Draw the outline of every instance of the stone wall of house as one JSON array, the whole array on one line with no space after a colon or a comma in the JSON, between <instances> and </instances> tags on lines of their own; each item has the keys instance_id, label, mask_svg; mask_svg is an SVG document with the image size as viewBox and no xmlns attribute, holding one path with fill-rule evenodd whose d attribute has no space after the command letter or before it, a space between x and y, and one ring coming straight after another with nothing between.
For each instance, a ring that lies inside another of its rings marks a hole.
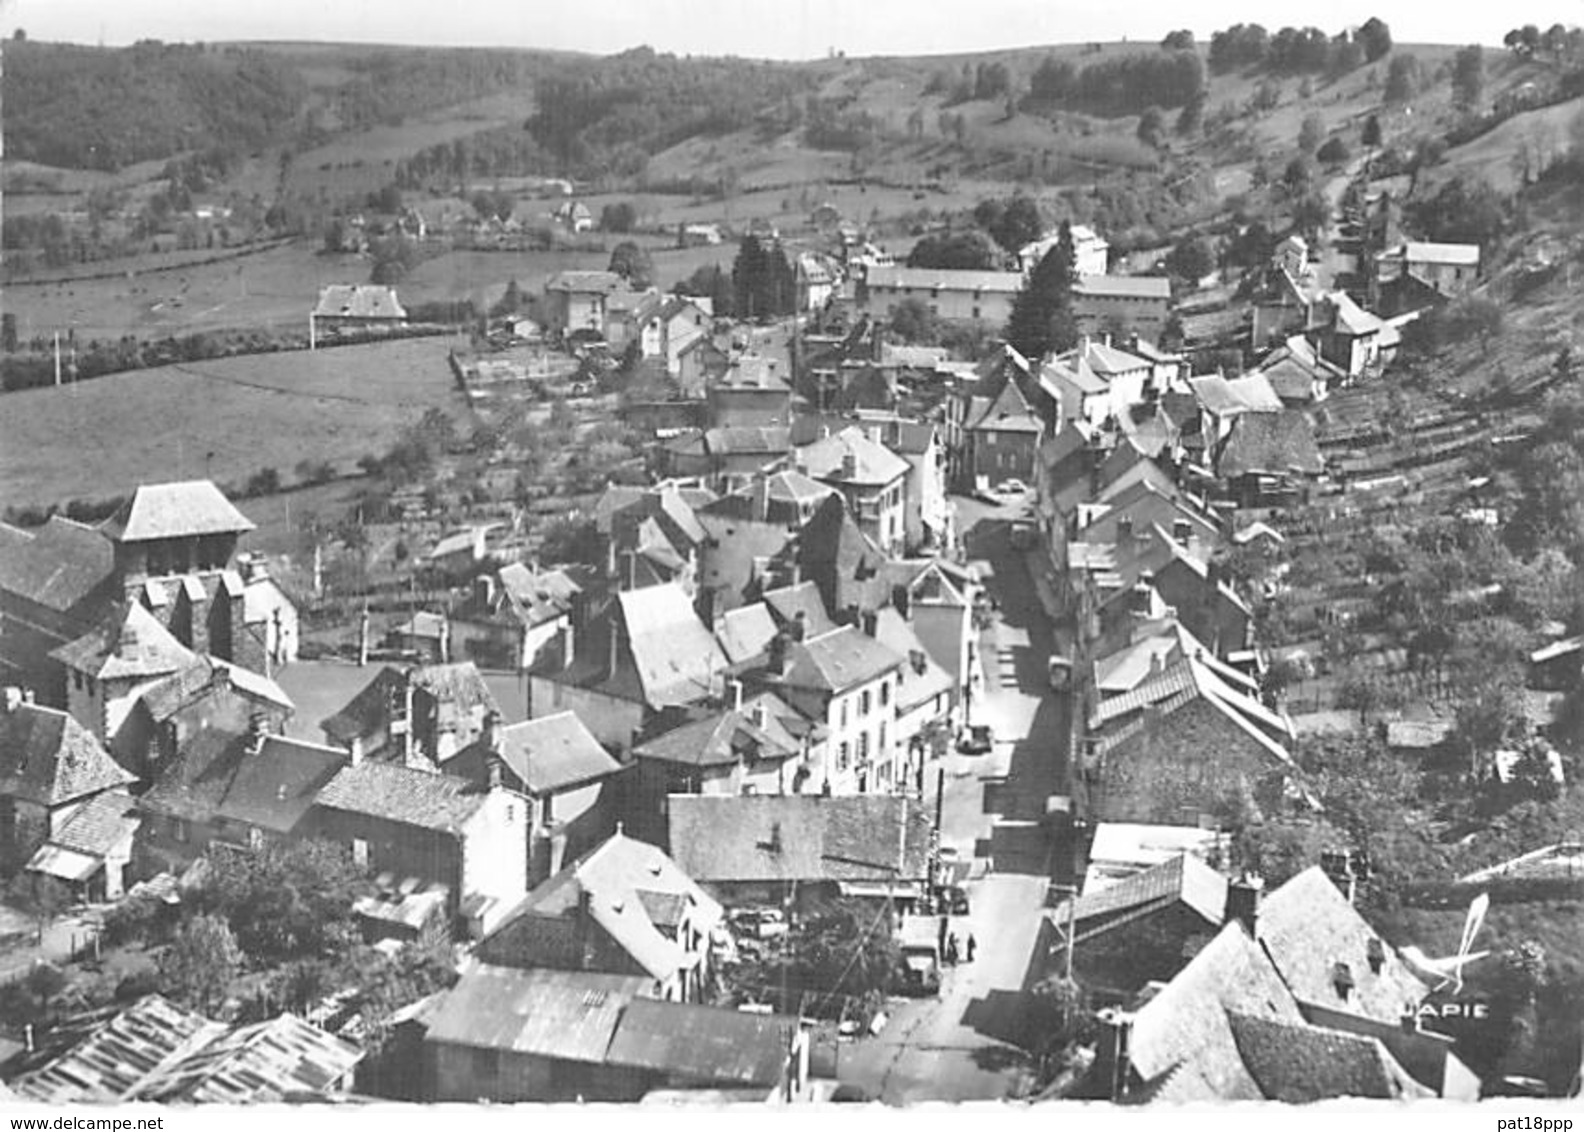
<instances>
[{"instance_id":1,"label":"stone wall of house","mask_svg":"<svg viewBox=\"0 0 1584 1132\"><path fill-rule=\"evenodd\" d=\"M509 1051L490 1051L457 1044L428 1042L435 1088L434 1101L469 1102L484 1100L504 1103L543 1101L625 1102L639 1100L654 1084L648 1073L612 1066L565 1061Z\"/></svg>"},{"instance_id":2,"label":"stone wall of house","mask_svg":"<svg viewBox=\"0 0 1584 1132\"><path fill-rule=\"evenodd\" d=\"M1133 822L1195 825L1201 815L1222 815L1229 805L1258 806L1279 779L1270 754L1219 710L1201 699L1146 724L1144 730L1106 755L1090 776L1091 821Z\"/></svg>"},{"instance_id":3,"label":"stone wall of house","mask_svg":"<svg viewBox=\"0 0 1584 1132\"><path fill-rule=\"evenodd\" d=\"M506 911L528 892L529 815L527 799L496 788L464 826L461 840L460 869L461 895L480 894L496 898L500 912Z\"/></svg>"}]
</instances>

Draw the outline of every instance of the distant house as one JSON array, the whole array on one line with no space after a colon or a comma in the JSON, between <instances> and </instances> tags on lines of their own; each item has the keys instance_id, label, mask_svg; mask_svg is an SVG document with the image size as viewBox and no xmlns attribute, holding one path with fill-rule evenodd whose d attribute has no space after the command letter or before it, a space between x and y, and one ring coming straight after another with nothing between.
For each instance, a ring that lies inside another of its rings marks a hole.
<instances>
[{"instance_id":1,"label":"distant house","mask_svg":"<svg viewBox=\"0 0 1584 1132\"><path fill-rule=\"evenodd\" d=\"M320 334L332 334L344 330L388 330L406 325L408 316L398 299L394 288L375 285L331 285L321 289L318 301L310 316L311 339Z\"/></svg>"},{"instance_id":2,"label":"distant house","mask_svg":"<svg viewBox=\"0 0 1584 1132\"><path fill-rule=\"evenodd\" d=\"M1444 295L1454 296L1464 293L1479 277L1482 249L1476 244L1405 242L1376 256L1376 269L1379 281L1384 284L1404 276L1412 276Z\"/></svg>"},{"instance_id":3,"label":"distant house","mask_svg":"<svg viewBox=\"0 0 1584 1132\"><path fill-rule=\"evenodd\" d=\"M1081 332L1098 337L1116 327L1135 332L1153 342L1159 341L1170 314L1171 300L1170 281L1164 277L1142 276L1081 275L1072 290L1073 308Z\"/></svg>"},{"instance_id":4,"label":"distant house","mask_svg":"<svg viewBox=\"0 0 1584 1132\"><path fill-rule=\"evenodd\" d=\"M70 672L66 701L74 718L103 742L110 745L142 691L196 661L195 654L179 642L147 609L133 601L115 605L96 629L50 653Z\"/></svg>"},{"instance_id":5,"label":"distant house","mask_svg":"<svg viewBox=\"0 0 1584 1132\"><path fill-rule=\"evenodd\" d=\"M440 538L425 556L424 562L428 568L447 575L466 574L489 556L488 545L489 536L502 527L501 523L484 523L461 528Z\"/></svg>"},{"instance_id":6,"label":"distant house","mask_svg":"<svg viewBox=\"0 0 1584 1132\"><path fill-rule=\"evenodd\" d=\"M718 223L685 223L679 227L678 246L682 248L720 245L723 241L723 236Z\"/></svg>"},{"instance_id":7,"label":"distant house","mask_svg":"<svg viewBox=\"0 0 1584 1132\"><path fill-rule=\"evenodd\" d=\"M987 490L1008 480L1017 479L1027 484L1034 479L1036 453L1045 426L1016 382L1008 379L994 396L973 396L963 423L964 446L963 467L969 483L978 490Z\"/></svg>"},{"instance_id":8,"label":"distant house","mask_svg":"<svg viewBox=\"0 0 1584 1132\"><path fill-rule=\"evenodd\" d=\"M436 916L447 929L460 920L467 934L476 937L490 930L527 889L528 817L523 799L505 789L480 786L465 778L363 759L341 769L316 795L305 832L348 848L357 867L384 881L378 895L357 907L371 936L416 939L429 931Z\"/></svg>"},{"instance_id":9,"label":"distant house","mask_svg":"<svg viewBox=\"0 0 1584 1132\"><path fill-rule=\"evenodd\" d=\"M579 649L566 669L531 676L531 703L534 717L574 710L606 748L625 753L631 750L635 735L662 710L702 702L721 694L727 662L711 630L700 621L688 594L673 582L620 593L606 612L580 638Z\"/></svg>"},{"instance_id":10,"label":"distant house","mask_svg":"<svg viewBox=\"0 0 1584 1132\"><path fill-rule=\"evenodd\" d=\"M328 742L358 757L367 755L434 767L479 736L488 712L499 710L493 694L473 662L421 666L405 670L384 666L350 702L320 724Z\"/></svg>"},{"instance_id":11,"label":"distant house","mask_svg":"<svg viewBox=\"0 0 1584 1132\"><path fill-rule=\"evenodd\" d=\"M730 370L730 356L707 335L701 335L691 339L676 350L676 370L674 376L683 395L690 398L704 399L708 388L724 376Z\"/></svg>"},{"instance_id":12,"label":"distant house","mask_svg":"<svg viewBox=\"0 0 1584 1132\"><path fill-rule=\"evenodd\" d=\"M1080 773L1090 822L1111 821L1197 825L1201 817L1217 814L1228 798L1238 799L1256 813L1271 810L1288 797L1297 776L1287 745L1291 740L1290 725L1254 698L1229 685L1204 663L1192 657L1169 667L1130 693L1099 702L1092 713Z\"/></svg>"},{"instance_id":13,"label":"distant house","mask_svg":"<svg viewBox=\"0 0 1584 1132\"><path fill-rule=\"evenodd\" d=\"M830 632L774 648L763 676L766 686L808 718L826 727L826 765L815 772L819 788L834 794L864 793L871 789L887 792L900 782L906 767L898 758L895 694L908 657L898 654L873 636L878 620L878 612L861 614L865 628L845 625Z\"/></svg>"},{"instance_id":14,"label":"distant house","mask_svg":"<svg viewBox=\"0 0 1584 1132\"><path fill-rule=\"evenodd\" d=\"M903 550L906 533L906 480L911 470L910 463L869 435L861 426L852 426L797 450L797 462L807 476L835 488L846 501L861 530L885 553Z\"/></svg>"},{"instance_id":15,"label":"distant house","mask_svg":"<svg viewBox=\"0 0 1584 1132\"><path fill-rule=\"evenodd\" d=\"M803 905L838 896L907 902L925 895L929 881L930 818L924 805L902 796L828 797L817 795L754 795L746 796L674 795L668 800L670 852L680 867L727 906L764 904L778 906L795 897Z\"/></svg>"},{"instance_id":16,"label":"distant house","mask_svg":"<svg viewBox=\"0 0 1584 1132\"><path fill-rule=\"evenodd\" d=\"M546 282L542 322L549 334L564 335L581 330L595 332L602 336L605 332L607 299L611 294L627 289L626 281L621 276L609 271L562 271Z\"/></svg>"},{"instance_id":17,"label":"distant house","mask_svg":"<svg viewBox=\"0 0 1584 1132\"><path fill-rule=\"evenodd\" d=\"M722 908L663 850L618 832L591 851L531 890L475 948L475 957L485 963L514 968L551 968L648 977L656 997L695 1002L703 996L711 971L710 955L724 918Z\"/></svg>"},{"instance_id":18,"label":"distant house","mask_svg":"<svg viewBox=\"0 0 1584 1132\"><path fill-rule=\"evenodd\" d=\"M522 795L529 800L528 869L531 884L559 871L566 856L577 857L604 839L615 826L609 803L602 795L625 769L598 742L576 715L569 711L502 727L497 714L487 715L479 738L442 764L441 770L483 786L498 785Z\"/></svg>"},{"instance_id":19,"label":"distant house","mask_svg":"<svg viewBox=\"0 0 1584 1132\"><path fill-rule=\"evenodd\" d=\"M350 761L344 751L260 733L230 734L218 731L203 731L156 771L152 784L138 799L136 809L142 820L135 849L137 874L145 879L166 871L178 875L213 846L249 849L304 836L304 820L322 788Z\"/></svg>"},{"instance_id":20,"label":"distant house","mask_svg":"<svg viewBox=\"0 0 1584 1132\"><path fill-rule=\"evenodd\" d=\"M696 341L707 336L711 318L692 298L673 296L659 296L639 308L635 322L641 357L664 359L667 374L675 378L680 375L682 352Z\"/></svg>"},{"instance_id":21,"label":"distant house","mask_svg":"<svg viewBox=\"0 0 1584 1132\"><path fill-rule=\"evenodd\" d=\"M978 321L1000 326L1009 318L1013 301L1024 284L1022 272L977 271L902 267L871 267L865 273L859 287L859 305L863 311L879 319L888 319L905 300L919 301L939 318L951 321Z\"/></svg>"},{"instance_id":22,"label":"distant house","mask_svg":"<svg viewBox=\"0 0 1584 1132\"><path fill-rule=\"evenodd\" d=\"M665 797L681 793L733 796L749 794L777 794L792 791L800 784L801 745L775 721L770 702L776 699L768 694L741 708L716 711L648 738L633 749L638 776L635 786L645 808L652 806L663 823Z\"/></svg>"},{"instance_id":23,"label":"distant house","mask_svg":"<svg viewBox=\"0 0 1584 1132\"><path fill-rule=\"evenodd\" d=\"M1092 229L1083 225L1070 225L1074 254L1074 272L1079 275L1104 275L1108 272L1109 243ZM1032 273L1039 263L1058 244L1060 236L1059 230L1054 230L1020 248L1017 253L1020 267L1025 274Z\"/></svg>"},{"instance_id":24,"label":"distant house","mask_svg":"<svg viewBox=\"0 0 1584 1132\"><path fill-rule=\"evenodd\" d=\"M802 253L797 256L795 267L798 292L797 309L802 312L820 311L829 303L840 280L840 272L829 258L813 253Z\"/></svg>"},{"instance_id":25,"label":"distant house","mask_svg":"<svg viewBox=\"0 0 1584 1132\"><path fill-rule=\"evenodd\" d=\"M109 790L95 795L75 810L29 859L26 867L29 872L50 876L66 884L78 900L93 903L116 901L124 894L140 821L131 795L119 790Z\"/></svg>"},{"instance_id":26,"label":"distant house","mask_svg":"<svg viewBox=\"0 0 1584 1132\"><path fill-rule=\"evenodd\" d=\"M453 650L474 662L488 667L527 671L541 664L562 664L571 655L583 589L562 570L537 571L519 562L500 567L494 574L475 577L468 602L451 617Z\"/></svg>"},{"instance_id":27,"label":"distant house","mask_svg":"<svg viewBox=\"0 0 1584 1132\"><path fill-rule=\"evenodd\" d=\"M706 393L711 424L717 427L741 426L752 427L791 427L792 392L788 377L776 360L753 354L745 354L732 359L727 369L709 384Z\"/></svg>"},{"instance_id":28,"label":"distant house","mask_svg":"<svg viewBox=\"0 0 1584 1132\"><path fill-rule=\"evenodd\" d=\"M592 230L595 225L594 217L588 207L579 201L569 200L558 206L552 214L553 220L571 232L580 233Z\"/></svg>"},{"instance_id":29,"label":"distant house","mask_svg":"<svg viewBox=\"0 0 1584 1132\"><path fill-rule=\"evenodd\" d=\"M126 789L134 781L133 776L117 764L95 737L68 714L32 703L19 688L7 687L0 702L0 868L12 871L26 864L38 849L61 831L80 808L102 793Z\"/></svg>"},{"instance_id":30,"label":"distant house","mask_svg":"<svg viewBox=\"0 0 1584 1132\"><path fill-rule=\"evenodd\" d=\"M50 1104L254 1104L331 1097L351 1091L354 1070L364 1055L355 1044L329 1034L291 1014L236 1028L178 1008L157 994L143 998L99 1024L58 1058L12 1082L19 1099Z\"/></svg>"},{"instance_id":31,"label":"distant house","mask_svg":"<svg viewBox=\"0 0 1584 1132\"><path fill-rule=\"evenodd\" d=\"M1230 835L1196 826L1182 826L1103 822L1096 826L1088 851L1088 864L1083 883L1083 892L1087 894L1127 879L1186 853L1217 870L1225 867L1230 857Z\"/></svg>"}]
</instances>

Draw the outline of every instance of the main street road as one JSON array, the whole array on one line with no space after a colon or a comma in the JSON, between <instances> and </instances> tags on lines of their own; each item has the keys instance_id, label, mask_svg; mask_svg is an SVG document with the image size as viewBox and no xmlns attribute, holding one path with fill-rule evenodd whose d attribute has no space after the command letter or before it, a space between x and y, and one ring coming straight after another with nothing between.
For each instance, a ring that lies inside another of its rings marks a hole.
<instances>
[{"instance_id":1,"label":"main street road","mask_svg":"<svg viewBox=\"0 0 1584 1132\"><path fill-rule=\"evenodd\" d=\"M1053 854L1041 820L1047 796L1060 790L1068 757L1069 711L1065 698L1048 694L1046 666L1053 633L1022 555L1008 541L1010 510L958 498L957 507L970 558L986 564L987 586L1000 611L980 640L985 683L973 689L972 722L990 724L997 740L991 753L979 756L952 754L932 766L927 784L932 798L937 768L945 770L941 841L974 858L970 916L952 926L963 942L971 932L978 945L975 962L947 969L939 998L899 1001L882 1034L840 1047L838 1077L889 1103L999 1099L1019 1091L1029 1081L1029 1060L1023 1049L1035 1038L1029 1020L1027 987L1042 973L1038 960L1043 907Z\"/></svg>"}]
</instances>

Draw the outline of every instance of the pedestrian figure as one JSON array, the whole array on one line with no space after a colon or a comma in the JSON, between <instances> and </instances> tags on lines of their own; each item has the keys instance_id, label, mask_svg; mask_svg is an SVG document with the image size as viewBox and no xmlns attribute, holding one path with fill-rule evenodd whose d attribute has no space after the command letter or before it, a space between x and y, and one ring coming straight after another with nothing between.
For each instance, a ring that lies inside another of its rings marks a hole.
<instances>
[{"instance_id":1,"label":"pedestrian figure","mask_svg":"<svg viewBox=\"0 0 1584 1132\"><path fill-rule=\"evenodd\" d=\"M970 932L966 942L966 957L969 964L974 961L977 948L977 944L975 936Z\"/></svg>"},{"instance_id":2,"label":"pedestrian figure","mask_svg":"<svg viewBox=\"0 0 1584 1132\"><path fill-rule=\"evenodd\" d=\"M948 966L953 966L957 965L959 954L959 949L958 938L954 932L948 936L945 955L946 962Z\"/></svg>"}]
</instances>

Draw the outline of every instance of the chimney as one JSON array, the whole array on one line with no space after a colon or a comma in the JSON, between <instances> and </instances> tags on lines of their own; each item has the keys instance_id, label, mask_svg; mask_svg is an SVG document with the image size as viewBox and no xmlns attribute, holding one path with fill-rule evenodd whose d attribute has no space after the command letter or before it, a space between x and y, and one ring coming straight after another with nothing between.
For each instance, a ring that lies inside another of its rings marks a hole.
<instances>
[{"instance_id":1,"label":"chimney","mask_svg":"<svg viewBox=\"0 0 1584 1132\"><path fill-rule=\"evenodd\" d=\"M370 613L368 605L366 602L359 619L359 642L358 663L359 667L366 667L368 662L369 648Z\"/></svg>"},{"instance_id":2,"label":"chimney","mask_svg":"<svg viewBox=\"0 0 1584 1132\"><path fill-rule=\"evenodd\" d=\"M253 712L249 718L247 737L248 741L247 751L250 756L257 756L261 754L267 735L265 716L262 712Z\"/></svg>"},{"instance_id":3,"label":"chimney","mask_svg":"<svg viewBox=\"0 0 1584 1132\"><path fill-rule=\"evenodd\" d=\"M807 630L807 612L801 609L796 611L792 622L788 630L792 641L799 642L805 639Z\"/></svg>"},{"instance_id":4,"label":"chimney","mask_svg":"<svg viewBox=\"0 0 1584 1132\"><path fill-rule=\"evenodd\" d=\"M448 616L442 612L440 616L439 629L439 658L441 664L450 664L451 627Z\"/></svg>"},{"instance_id":5,"label":"chimney","mask_svg":"<svg viewBox=\"0 0 1584 1132\"><path fill-rule=\"evenodd\" d=\"M785 676L789 666L789 642L787 636L783 633L779 632L770 640L767 652L768 656L768 669L772 675Z\"/></svg>"},{"instance_id":6,"label":"chimney","mask_svg":"<svg viewBox=\"0 0 1584 1132\"><path fill-rule=\"evenodd\" d=\"M1172 535L1175 542L1187 544L1193 535L1192 523L1185 518L1178 518L1173 520Z\"/></svg>"},{"instance_id":7,"label":"chimney","mask_svg":"<svg viewBox=\"0 0 1584 1132\"><path fill-rule=\"evenodd\" d=\"M500 712L495 710L490 710L484 715L479 740L480 745L488 752L494 754L500 754L502 741L500 730L502 719Z\"/></svg>"},{"instance_id":8,"label":"chimney","mask_svg":"<svg viewBox=\"0 0 1584 1132\"><path fill-rule=\"evenodd\" d=\"M1151 652L1149 660L1149 674L1151 678L1160 675L1163 670L1163 665L1161 657L1158 652Z\"/></svg>"},{"instance_id":9,"label":"chimney","mask_svg":"<svg viewBox=\"0 0 1584 1132\"><path fill-rule=\"evenodd\" d=\"M1130 1045L1132 1024L1132 1016L1114 1006L1100 1011L1097 1016L1101 1029L1096 1056L1097 1068L1101 1070L1108 1089L1109 1099L1114 1102L1123 1100L1129 1092L1131 1069Z\"/></svg>"},{"instance_id":10,"label":"chimney","mask_svg":"<svg viewBox=\"0 0 1584 1132\"><path fill-rule=\"evenodd\" d=\"M8 714L16 710L24 701L22 688L15 686L6 686L3 691L4 703L4 711Z\"/></svg>"},{"instance_id":11,"label":"chimney","mask_svg":"<svg viewBox=\"0 0 1584 1132\"><path fill-rule=\"evenodd\" d=\"M488 611L493 608L495 579L487 573L477 577L474 581L474 599L477 606L484 611Z\"/></svg>"},{"instance_id":12,"label":"chimney","mask_svg":"<svg viewBox=\"0 0 1584 1132\"><path fill-rule=\"evenodd\" d=\"M121 629L117 647L117 654L120 659L131 660L136 658L138 647L138 638L135 628L128 624L124 624Z\"/></svg>"},{"instance_id":13,"label":"chimney","mask_svg":"<svg viewBox=\"0 0 1584 1132\"><path fill-rule=\"evenodd\" d=\"M894 607L904 619L911 619L911 596L907 585L894 585L892 595L892 603Z\"/></svg>"},{"instance_id":14,"label":"chimney","mask_svg":"<svg viewBox=\"0 0 1584 1132\"><path fill-rule=\"evenodd\" d=\"M607 652L606 679L613 678L618 670L620 653L620 634L619 611L613 607L608 614Z\"/></svg>"},{"instance_id":15,"label":"chimney","mask_svg":"<svg viewBox=\"0 0 1584 1132\"><path fill-rule=\"evenodd\" d=\"M760 698L751 705L751 719L754 725L762 730L768 725L768 713L764 700Z\"/></svg>"},{"instance_id":16,"label":"chimney","mask_svg":"<svg viewBox=\"0 0 1584 1132\"><path fill-rule=\"evenodd\" d=\"M496 750L492 749L485 756L488 789L494 790L501 788L503 777L503 760Z\"/></svg>"},{"instance_id":17,"label":"chimney","mask_svg":"<svg viewBox=\"0 0 1584 1132\"><path fill-rule=\"evenodd\" d=\"M864 611L861 616L861 623L864 634L873 638L877 635L878 615L875 611Z\"/></svg>"},{"instance_id":18,"label":"chimney","mask_svg":"<svg viewBox=\"0 0 1584 1132\"><path fill-rule=\"evenodd\" d=\"M357 766L362 763L364 756L364 744L361 736L353 736L349 750L349 765L353 766Z\"/></svg>"},{"instance_id":19,"label":"chimney","mask_svg":"<svg viewBox=\"0 0 1584 1132\"><path fill-rule=\"evenodd\" d=\"M1257 938L1256 931L1259 905L1264 884L1263 879L1254 874L1244 874L1241 878L1228 883L1224 918L1228 922L1235 920L1243 925L1251 938Z\"/></svg>"},{"instance_id":20,"label":"chimney","mask_svg":"<svg viewBox=\"0 0 1584 1132\"><path fill-rule=\"evenodd\" d=\"M726 681L731 700L731 710L741 713L743 705L743 686L740 680L733 678Z\"/></svg>"},{"instance_id":21,"label":"chimney","mask_svg":"<svg viewBox=\"0 0 1584 1132\"><path fill-rule=\"evenodd\" d=\"M414 700L415 669L409 668L403 672L401 680L401 718L403 722L402 754L404 763L410 764L415 749Z\"/></svg>"},{"instance_id":22,"label":"chimney","mask_svg":"<svg viewBox=\"0 0 1584 1132\"><path fill-rule=\"evenodd\" d=\"M841 474L844 480L852 480L856 478L857 472L857 465L856 454L849 450L842 455Z\"/></svg>"},{"instance_id":23,"label":"chimney","mask_svg":"<svg viewBox=\"0 0 1584 1132\"><path fill-rule=\"evenodd\" d=\"M1126 547L1132 545L1134 534L1132 517L1127 516L1118 517L1116 525L1116 544L1120 547Z\"/></svg>"}]
</instances>

